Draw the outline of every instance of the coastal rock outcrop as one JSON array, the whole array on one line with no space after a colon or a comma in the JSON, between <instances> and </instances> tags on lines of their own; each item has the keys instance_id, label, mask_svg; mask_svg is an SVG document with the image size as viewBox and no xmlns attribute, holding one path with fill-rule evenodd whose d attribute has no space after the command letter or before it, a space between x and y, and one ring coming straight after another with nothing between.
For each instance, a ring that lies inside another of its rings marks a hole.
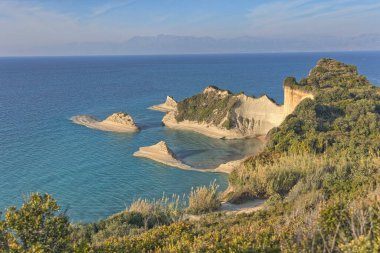
<instances>
[{"instance_id":1,"label":"coastal rock outcrop","mask_svg":"<svg viewBox=\"0 0 380 253\"><path fill-rule=\"evenodd\" d=\"M167 96L166 101L164 103L157 105L156 105L149 107L149 109L158 111L167 112L173 111L177 110L177 103L172 96Z\"/></svg>"},{"instance_id":2,"label":"coastal rock outcrop","mask_svg":"<svg viewBox=\"0 0 380 253\"><path fill-rule=\"evenodd\" d=\"M232 172L235 167L239 166L239 164L245 160L245 158L237 160L231 161L221 164L215 168L210 168L206 169L200 168L195 168L186 164L182 162L168 146L165 141L161 141L156 144L151 146L144 147L140 147L139 150L134 153L133 156L147 158L163 164L185 170L189 170L201 172L220 173L226 173L228 174Z\"/></svg>"},{"instance_id":3,"label":"coastal rock outcrop","mask_svg":"<svg viewBox=\"0 0 380 253\"><path fill-rule=\"evenodd\" d=\"M244 94L233 94L226 90L221 90L214 86L208 86L202 93L186 99L177 104L177 110L169 112L164 116L163 121L164 125L171 128L194 131L215 138L235 139L261 136L266 135L269 130L281 123L284 118L283 106L277 104L272 100L266 96L256 98L248 96Z\"/></svg>"},{"instance_id":4,"label":"coastal rock outcrop","mask_svg":"<svg viewBox=\"0 0 380 253\"><path fill-rule=\"evenodd\" d=\"M162 141L161 141L156 144L151 146L144 147L140 147L138 151L133 154L133 156L138 157L142 157L154 160L163 164L182 169L187 170L195 170L190 166L185 164L178 159L171 149L167 146L166 142Z\"/></svg>"},{"instance_id":5,"label":"coastal rock outcrop","mask_svg":"<svg viewBox=\"0 0 380 253\"><path fill-rule=\"evenodd\" d=\"M284 105L279 105L266 95L257 98L243 94L233 94L227 90L222 90L214 86L207 86L201 93L177 103L176 104L176 110L168 110L162 121L165 126L176 129L193 131L215 138L235 139L265 136L272 128L279 126L288 115L293 112L296 106L305 98L314 98L312 93L295 88L285 82L284 85Z\"/></svg>"},{"instance_id":6,"label":"coastal rock outcrop","mask_svg":"<svg viewBox=\"0 0 380 253\"><path fill-rule=\"evenodd\" d=\"M286 116L292 113L297 106L303 99L308 98L314 99L314 95L312 93L304 91L288 86L284 85L284 115Z\"/></svg>"},{"instance_id":7,"label":"coastal rock outcrop","mask_svg":"<svg viewBox=\"0 0 380 253\"><path fill-rule=\"evenodd\" d=\"M132 117L126 113L118 112L119 113L114 113L102 121L100 121L93 117L88 115L80 115L72 117L72 121L77 124L83 125L87 127L104 131L119 132L134 132L139 131L139 127L135 123Z\"/></svg>"}]
</instances>

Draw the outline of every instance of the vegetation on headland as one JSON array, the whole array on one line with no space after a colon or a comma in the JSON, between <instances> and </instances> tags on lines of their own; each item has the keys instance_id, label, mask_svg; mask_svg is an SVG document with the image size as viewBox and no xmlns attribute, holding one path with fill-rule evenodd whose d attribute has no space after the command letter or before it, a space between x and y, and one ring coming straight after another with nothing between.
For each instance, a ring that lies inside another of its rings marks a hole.
<instances>
[{"instance_id":1,"label":"vegetation on headland","mask_svg":"<svg viewBox=\"0 0 380 253\"><path fill-rule=\"evenodd\" d=\"M193 214L201 214L217 210L220 205L220 201L217 190L219 186L214 182L207 187L203 186L193 189L188 196L181 197L174 195L170 198L164 196L160 199L156 200L139 199L133 202L125 211L118 213L98 222L86 224L69 224L69 218L65 212L60 212L60 207L50 194L32 193L19 209L12 207L8 208L0 221L0 252L102 252L142 252L147 249L156 247L150 240L138 241L149 231L157 227L161 228L183 221L184 215ZM124 245L111 243L118 240L128 242Z\"/></svg>"},{"instance_id":2,"label":"vegetation on headland","mask_svg":"<svg viewBox=\"0 0 380 253\"><path fill-rule=\"evenodd\" d=\"M232 122L228 118L228 116L238 100L231 92L222 90L218 88L210 85L207 89L211 89L211 92L203 92L188 98L182 101L177 103L177 109L176 120L180 122L186 120L200 122L211 123L218 126L219 125L229 130L232 126Z\"/></svg>"},{"instance_id":3,"label":"vegetation on headland","mask_svg":"<svg viewBox=\"0 0 380 253\"><path fill-rule=\"evenodd\" d=\"M56 202L47 195L33 195L20 209L12 208L7 210L0 224L0 248L5 252L196 252L380 252L380 89L371 85L364 76L357 75L356 68L330 59L322 59L306 78L298 82L294 79L288 78L285 85L314 92L315 100L305 99L279 127L270 131L267 148L259 155L249 158L229 176L229 183L233 190L225 197L233 201L243 201L249 198L263 197L268 198L264 209L251 214L229 215L222 213L204 214L199 221L187 221L182 218L185 213L204 213L215 209L219 204L214 187L195 189L185 204L179 197L172 200L164 199L157 201L137 200L128 210L92 224L70 224L65 214L59 214Z\"/></svg>"}]
</instances>

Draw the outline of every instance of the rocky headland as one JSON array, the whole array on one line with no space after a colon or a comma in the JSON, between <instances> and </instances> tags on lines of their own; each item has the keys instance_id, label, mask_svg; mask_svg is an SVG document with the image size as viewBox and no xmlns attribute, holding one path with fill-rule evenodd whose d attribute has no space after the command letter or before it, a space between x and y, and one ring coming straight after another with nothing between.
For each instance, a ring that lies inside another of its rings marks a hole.
<instances>
[{"instance_id":1,"label":"rocky headland","mask_svg":"<svg viewBox=\"0 0 380 253\"><path fill-rule=\"evenodd\" d=\"M140 147L138 151L133 154L133 156L138 157L142 157L150 159L172 167L174 167L186 170L195 170L190 166L185 164L177 158L173 151L167 146L166 142L162 141L161 141L156 144L151 146L144 147Z\"/></svg>"},{"instance_id":2,"label":"rocky headland","mask_svg":"<svg viewBox=\"0 0 380 253\"><path fill-rule=\"evenodd\" d=\"M126 113L118 112L119 113L114 113L105 119L106 120L100 121L92 116L86 115L80 115L72 117L72 121L77 124L86 126L86 127L104 131L119 132L126 133L139 131L139 127L135 123L132 117Z\"/></svg>"},{"instance_id":3,"label":"rocky headland","mask_svg":"<svg viewBox=\"0 0 380 253\"><path fill-rule=\"evenodd\" d=\"M166 101L164 103L157 105L152 106L147 109L149 109L158 111L165 112L175 111L177 107L177 102L171 96L167 96Z\"/></svg>"},{"instance_id":4,"label":"rocky headland","mask_svg":"<svg viewBox=\"0 0 380 253\"><path fill-rule=\"evenodd\" d=\"M233 94L227 90L223 90L213 86L209 86L200 93L175 104L167 100L164 104L153 107L157 110L161 108L170 108L170 110L165 110L166 114L162 121L165 126L170 128L197 132L214 138L237 139L266 136L271 129L280 125L287 115L291 114L297 105L305 98L314 98L312 92L300 90L287 84L287 79L284 84L284 105L280 105L265 95L257 98L243 94L245 93Z\"/></svg>"}]
</instances>

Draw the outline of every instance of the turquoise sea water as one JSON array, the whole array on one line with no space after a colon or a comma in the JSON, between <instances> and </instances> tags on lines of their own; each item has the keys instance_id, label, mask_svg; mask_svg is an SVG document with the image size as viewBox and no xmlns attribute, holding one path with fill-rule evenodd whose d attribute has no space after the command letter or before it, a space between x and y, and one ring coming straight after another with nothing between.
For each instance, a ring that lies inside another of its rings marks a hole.
<instances>
[{"instance_id":1,"label":"turquoise sea water","mask_svg":"<svg viewBox=\"0 0 380 253\"><path fill-rule=\"evenodd\" d=\"M87 57L56 57L0 58L0 211L11 204L19 205L28 193L37 191L52 193L74 221L94 221L122 210L136 198L160 198L164 191L167 195L188 193L193 186L206 185L215 179L223 190L227 185L226 175L177 170L145 159L132 157L132 153L142 146L152 145L161 140L165 140L178 156L187 163L197 167L208 167L255 152L260 147L257 140L216 140L198 134L167 129L160 125L163 113L147 110L149 106L163 102L168 94L179 100L200 92L208 85L214 85L236 92L243 91L247 94L256 96L267 94L279 103L283 102L282 83L285 77L291 75L299 78L305 76L320 57L332 57L358 66L360 73L365 75L376 85L380 85L380 53L322 53L219 55ZM135 134L120 134L97 131L73 124L69 119L74 115L89 114L102 119L116 111L125 111L132 115L143 131Z\"/></svg>"}]
</instances>

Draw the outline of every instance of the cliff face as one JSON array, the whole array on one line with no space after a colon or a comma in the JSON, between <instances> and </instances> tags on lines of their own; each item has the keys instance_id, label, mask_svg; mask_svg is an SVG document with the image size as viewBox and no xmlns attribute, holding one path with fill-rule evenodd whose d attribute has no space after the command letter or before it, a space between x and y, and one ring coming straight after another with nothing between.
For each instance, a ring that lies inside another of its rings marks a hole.
<instances>
[{"instance_id":1,"label":"cliff face","mask_svg":"<svg viewBox=\"0 0 380 253\"><path fill-rule=\"evenodd\" d=\"M294 88L286 85L284 85L284 115L285 117L293 112L294 110L297 106L303 99L308 98L314 99L314 95L312 93Z\"/></svg>"},{"instance_id":2,"label":"cliff face","mask_svg":"<svg viewBox=\"0 0 380 253\"><path fill-rule=\"evenodd\" d=\"M243 135L248 136L253 136L266 135L270 129L279 125L280 125L284 118L283 110L283 106L278 105L271 100L266 96L263 96L259 98L254 98L241 94L236 96L238 100L230 114L229 120L232 121L233 128L237 128Z\"/></svg>"},{"instance_id":3,"label":"cliff face","mask_svg":"<svg viewBox=\"0 0 380 253\"><path fill-rule=\"evenodd\" d=\"M177 103L176 110L168 111L163 119L163 123L168 127L198 132L216 138L224 138L231 139L264 136L273 128L278 126L282 123L286 116L290 114L303 99L308 98L314 98L312 93L295 88L284 83L284 91L285 101L284 105L279 105L266 96L256 98L242 94L233 94L226 90L222 90L213 86L206 87L201 93Z\"/></svg>"}]
</instances>

